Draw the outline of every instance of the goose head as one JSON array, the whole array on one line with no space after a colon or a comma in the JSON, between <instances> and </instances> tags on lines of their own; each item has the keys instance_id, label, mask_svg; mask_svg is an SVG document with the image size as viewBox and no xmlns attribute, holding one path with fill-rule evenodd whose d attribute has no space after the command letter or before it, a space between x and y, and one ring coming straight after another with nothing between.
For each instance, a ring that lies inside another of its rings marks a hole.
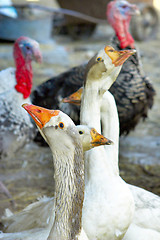
<instances>
[{"instance_id":1,"label":"goose head","mask_svg":"<svg viewBox=\"0 0 160 240\"><path fill-rule=\"evenodd\" d=\"M113 144L113 142L107 138L100 134L93 128L89 127L86 125L77 125L76 127L80 136L81 142L83 147L83 151L87 151L95 147L102 145L109 145Z\"/></svg>"},{"instance_id":2,"label":"goose head","mask_svg":"<svg viewBox=\"0 0 160 240\"><path fill-rule=\"evenodd\" d=\"M101 87L103 88L104 83L106 86L104 87L108 90L113 83L116 79L121 69L124 62L132 55L137 51L133 49L131 50L124 50L120 51L116 50L111 46L107 45L96 54L88 63L86 69L84 81L84 86L88 83L95 81L101 82Z\"/></svg>"},{"instance_id":3,"label":"goose head","mask_svg":"<svg viewBox=\"0 0 160 240\"><path fill-rule=\"evenodd\" d=\"M79 137L78 131L75 126L73 122L69 116L59 110L51 110L30 104L23 104L22 106L30 115L35 122L41 134L45 140L49 145L51 149L60 149L62 148L67 151L72 150L78 141Z\"/></svg>"}]
</instances>

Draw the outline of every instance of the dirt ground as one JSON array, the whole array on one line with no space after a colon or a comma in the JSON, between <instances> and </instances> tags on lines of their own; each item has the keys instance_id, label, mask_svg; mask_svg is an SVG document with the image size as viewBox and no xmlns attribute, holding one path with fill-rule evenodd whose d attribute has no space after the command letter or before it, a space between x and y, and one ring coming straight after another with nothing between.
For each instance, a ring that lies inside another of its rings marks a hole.
<instances>
[{"instance_id":1,"label":"dirt ground","mask_svg":"<svg viewBox=\"0 0 160 240\"><path fill-rule=\"evenodd\" d=\"M120 173L126 182L142 187L160 195L160 109L160 82L159 78L160 72L160 30L156 38L146 42L138 42L136 43L139 48L141 53L144 70L153 83L156 90L155 104L149 114L148 118L145 122L141 122L134 131L126 137L121 137L120 142ZM0 179L5 183L13 197L15 204L14 208L9 200L2 194L0 194L0 214L2 215L5 208L7 207L16 212L43 195L53 196L54 183L53 178L53 170L52 157L49 148L40 147L32 143L30 143L22 149L9 161L0 161ZM43 57L43 62L40 66L34 63L33 65L34 73L34 86L46 80L50 77L59 73L71 67L79 64L90 59L95 52L110 42L110 38L113 33L109 26L99 26L93 36L85 40L73 41L69 36L54 36L50 42L41 45ZM0 43L0 56L1 64L0 68L3 69L14 65L12 57L12 48L13 44Z\"/></svg>"}]
</instances>

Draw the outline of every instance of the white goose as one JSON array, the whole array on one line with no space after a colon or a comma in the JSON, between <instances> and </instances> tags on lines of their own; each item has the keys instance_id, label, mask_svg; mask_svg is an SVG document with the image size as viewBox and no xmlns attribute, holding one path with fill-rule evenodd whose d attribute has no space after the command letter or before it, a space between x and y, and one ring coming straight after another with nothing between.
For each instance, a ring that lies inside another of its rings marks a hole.
<instances>
[{"instance_id":1,"label":"white goose","mask_svg":"<svg viewBox=\"0 0 160 240\"><path fill-rule=\"evenodd\" d=\"M124 240L151 240L149 239L156 240L160 240L160 198L154 194L141 188L128 184L130 190L133 196L135 204L135 210L132 222L127 231L123 239ZM115 165L118 169L118 152L119 144L118 146L119 140L119 128L115 126L119 125L117 109L115 101L113 97L108 90L103 96L103 99L101 107L101 118L102 122L103 134L108 136L113 140L115 144L106 149L106 153L108 154L108 149L115 148L113 152Z\"/></svg>"},{"instance_id":2,"label":"white goose","mask_svg":"<svg viewBox=\"0 0 160 240\"><path fill-rule=\"evenodd\" d=\"M127 231L123 239L124 240L151 240L149 239L156 240L160 240L160 197L152 193L141 188L137 187L133 185L128 185L133 196L135 204L135 211L132 222ZM106 91L103 96L100 109L101 115L101 122L103 131L103 135L108 137L114 141L114 145L107 148L106 151L107 157L110 150L110 156L113 161L113 167L115 171L119 171L118 166L118 161L119 139L119 123L117 109L114 98L109 91ZM81 98L82 91L79 93L75 93L68 97L65 101L75 103L79 103Z\"/></svg>"},{"instance_id":3,"label":"white goose","mask_svg":"<svg viewBox=\"0 0 160 240\"><path fill-rule=\"evenodd\" d=\"M128 228L132 220L134 212L134 203L132 195L126 183L121 178L119 175L118 169L115 165L115 161L113 152L116 146L108 146L108 151L105 151L104 146L89 151L85 153L85 195L83 208L82 221L84 229L89 239L106 240L115 240L122 239ZM121 69L123 62L135 51L123 51L119 52L114 50L112 47L106 46L105 49L100 51L88 64L88 69L86 72L86 79L84 83L84 87L81 104L81 112L80 114L81 124L86 124L90 126L93 126L101 132L100 115L100 108L103 94L112 84L116 79Z\"/></svg>"},{"instance_id":4,"label":"white goose","mask_svg":"<svg viewBox=\"0 0 160 240\"><path fill-rule=\"evenodd\" d=\"M51 216L51 213L55 207L55 198L44 197L39 199L40 200L36 202L29 205L24 209L20 212L16 214L14 214L7 209L5 214L6 216L1 219L1 222L5 228L2 229L9 233L12 232L26 231L26 230L38 228L47 228L49 225L50 220ZM94 147L102 145L108 145L112 144L112 141L111 141L100 134L93 128L83 125L77 125L76 127L78 131L83 148L83 152L89 150Z\"/></svg>"},{"instance_id":5,"label":"white goose","mask_svg":"<svg viewBox=\"0 0 160 240\"><path fill-rule=\"evenodd\" d=\"M80 139L79 134L72 120L64 113L58 110L49 110L29 104L22 105L31 116L36 123L40 132L49 145L54 159L55 195L55 207L53 212L52 210L49 227L45 229L33 229L29 231L14 233L5 233L0 235L0 239L9 239L16 240L21 239L54 240L86 240L88 239L83 231L81 222L82 210L84 195L84 165L82 145Z\"/></svg>"}]
</instances>

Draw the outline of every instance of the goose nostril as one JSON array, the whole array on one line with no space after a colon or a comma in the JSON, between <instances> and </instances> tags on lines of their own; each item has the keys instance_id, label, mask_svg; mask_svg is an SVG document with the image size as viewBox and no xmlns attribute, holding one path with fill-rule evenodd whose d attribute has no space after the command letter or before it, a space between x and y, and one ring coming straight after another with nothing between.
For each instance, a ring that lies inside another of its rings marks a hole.
<instances>
[{"instance_id":1,"label":"goose nostril","mask_svg":"<svg viewBox=\"0 0 160 240\"><path fill-rule=\"evenodd\" d=\"M37 111L36 109L37 113L41 113L41 110L37 109Z\"/></svg>"}]
</instances>

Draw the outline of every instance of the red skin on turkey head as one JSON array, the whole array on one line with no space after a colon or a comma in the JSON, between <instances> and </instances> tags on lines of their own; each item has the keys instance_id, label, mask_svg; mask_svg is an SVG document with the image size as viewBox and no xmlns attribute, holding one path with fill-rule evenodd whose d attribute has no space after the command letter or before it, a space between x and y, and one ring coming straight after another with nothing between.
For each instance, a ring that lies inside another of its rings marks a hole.
<instances>
[{"instance_id":1,"label":"red skin on turkey head","mask_svg":"<svg viewBox=\"0 0 160 240\"><path fill-rule=\"evenodd\" d=\"M14 51L13 53L16 67L16 71L15 75L17 83L15 87L15 88L18 92L22 93L24 98L28 98L30 95L32 87L32 83L33 73L31 64L32 60L34 60L40 63L42 60L42 56L39 48L39 44L34 40L31 39L27 37L21 37L17 39L14 45Z\"/></svg>"}]
</instances>

